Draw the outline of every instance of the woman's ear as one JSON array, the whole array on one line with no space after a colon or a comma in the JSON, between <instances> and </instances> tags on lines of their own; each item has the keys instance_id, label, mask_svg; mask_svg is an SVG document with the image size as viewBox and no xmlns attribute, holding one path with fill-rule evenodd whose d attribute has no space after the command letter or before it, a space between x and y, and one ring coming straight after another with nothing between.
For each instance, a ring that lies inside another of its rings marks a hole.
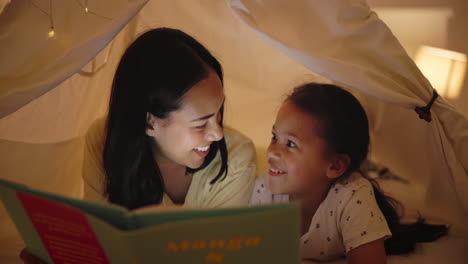
<instances>
[{"instance_id":1,"label":"woman's ear","mask_svg":"<svg viewBox=\"0 0 468 264\"><path fill-rule=\"evenodd\" d=\"M146 122L146 134L149 136L153 136L154 138L156 130L155 129L156 121L156 117L152 114L148 112L147 111Z\"/></svg>"},{"instance_id":2,"label":"woman's ear","mask_svg":"<svg viewBox=\"0 0 468 264\"><path fill-rule=\"evenodd\" d=\"M339 177L344 174L349 167L350 165L350 159L349 155L345 154L335 154L331 159L329 166L327 169L327 177L331 179L334 179Z\"/></svg>"}]
</instances>

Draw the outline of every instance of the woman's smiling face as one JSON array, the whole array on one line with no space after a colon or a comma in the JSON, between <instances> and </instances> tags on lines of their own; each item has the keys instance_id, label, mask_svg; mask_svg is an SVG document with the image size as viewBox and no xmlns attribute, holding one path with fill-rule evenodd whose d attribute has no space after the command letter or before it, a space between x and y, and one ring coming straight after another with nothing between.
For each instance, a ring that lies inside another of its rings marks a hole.
<instances>
[{"instance_id":1,"label":"woman's smiling face","mask_svg":"<svg viewBox=\"0 0 468 264\"><path fill-rule=\"evenodd\" d=\"M216 73L210 69L207 77L196 84L183 95L181 102L181 107L177 110L171 112L167 118L162 119L149 115L148 122L153 125L153 129L148 129L147 134L155 139L156 143L155 156L158 163L172 163L195 169L201 166L210 150L210 144L223 138L223 129L219 124L221 117L220 110L224 102L224 91L221 81Z\"/></svg>"}]
</instances>

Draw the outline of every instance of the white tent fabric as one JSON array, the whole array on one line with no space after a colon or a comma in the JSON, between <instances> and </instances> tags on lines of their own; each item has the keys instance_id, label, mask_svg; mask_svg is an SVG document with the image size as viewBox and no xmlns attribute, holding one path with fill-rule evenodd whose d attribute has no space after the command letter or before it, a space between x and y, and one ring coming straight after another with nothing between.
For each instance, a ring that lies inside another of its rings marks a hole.
<instances>
[{"instance_id":1,"label":"white tent fabric","mask_svg":"<svg viewBox=\"0 0 468 264\"><path fill-rule=\"evenodd\" d=\"M418 207L422 214L433 220L451 224L462 232L468 213L468 159L468 121L442 99L437 99L431 111L433 119L431 123L420 120L412 109L416 106L424 106L432 96L432 88L382 21L361 0L326 0L267 1L249 0L228 1L208 0L193 1L173 0L118 0L89 1L91 13L85 16L79 0L52 1L56 7L54 22L56 33L55 40L46 39L50 20L36 5L47 11L47 1L16 0L6 5L0 15L0 146L0 177L24 183L41 189L79 197L81 183L82 137L91 122L105 113L113 73L124 48L139 34L147 29L163 26L181 29L197 38L219 58L225 70L226 108L226 123L252 138L257 147L261 170L265 168L265 149L268 144L275 113L286 93L293 87L306 81L335 82L354 89L369 115L371 130L371 157L409 181L412 185L384 184L384 188L410 208ZM467 256L468 232L433 245L429 245L411 258L398 257L390 259L390 263L465 263ZM0 208L0 246L0 263L18 263L17 252L23 245L5 211Z\"/></svg>"},{"instance_id":2,"label":"white tent fabric","mask_svg":"<svg viewBox=\"0 0 468 264\"><path fill-rule=\"evenodd\" d=\"M6 116L20 107L43 94L75 73L100 52L143 6L148 0L138 1L116 1L115 5L108 6L103 3L93 3L89 7L92 12L86 13L79 1L36 1L16 1L10 4L3 10L0 22L4 30L0 38L2 45L0 67L0 117ZM48 32L52 26L56 34L66 35L49 38ZM29 27L34 23L37 30L22 30ZM73 23L58 23L65 20ZM31 45L30 40L34 40L34 45Z\"/></svg>"}]
</instances>

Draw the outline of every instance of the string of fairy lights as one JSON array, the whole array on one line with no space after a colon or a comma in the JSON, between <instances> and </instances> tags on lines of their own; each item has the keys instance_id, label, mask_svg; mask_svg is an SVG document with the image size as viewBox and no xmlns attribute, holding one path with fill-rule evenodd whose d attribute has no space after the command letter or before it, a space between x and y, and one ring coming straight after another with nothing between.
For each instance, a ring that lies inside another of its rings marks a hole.
<instances>
[{"instance_id":1,"label":"string of fairy lights","mask_svg":"<svg viewBox=\"0 0 468 264\"><path fill-rule=\"evenodd\" d=\"M52 38L56 36L55 26L54 25L53 4L54 0L48 0L48 10L44 10L41 6L35 3L34 0L30 0L30 2L34 7L38 9L45 15L49 18L50 28L49 26L48 37ZM74 1L77 5L77 6L81 8L85 14L91 14L97 17L108 20L112 20L112 18L101 15L91 10L88 5L88 0L78 1L80 0L74 0Z\"/></svg>"}]
</instances>

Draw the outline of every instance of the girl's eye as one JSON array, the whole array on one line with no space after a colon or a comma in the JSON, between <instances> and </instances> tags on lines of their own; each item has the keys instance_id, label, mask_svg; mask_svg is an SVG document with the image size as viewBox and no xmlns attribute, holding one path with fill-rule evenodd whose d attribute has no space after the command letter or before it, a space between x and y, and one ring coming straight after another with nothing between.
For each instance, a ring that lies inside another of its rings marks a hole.
<instances>
[{"instance_id":1,"label":"girl's eye","mask_svg":"<svg viewBox=\"0 0 468 264\"><path fill-rule=\"evenodd\" d=\"M206 127L208 123L207 121L206 123L200 126L197 126L194 128L198 129L202 129L206 128Z\"/></svg>"},{"instance_id":2,"label":"girl's eye","mask_svg":"<svg viewBox=\"0 0 468 264\"><path fill-rule=\"evenodd\" d=\"M286 144L287 146L293 148L297 147L296 143L290 140L288 140Z\"/></svg>"}]
</instances>

